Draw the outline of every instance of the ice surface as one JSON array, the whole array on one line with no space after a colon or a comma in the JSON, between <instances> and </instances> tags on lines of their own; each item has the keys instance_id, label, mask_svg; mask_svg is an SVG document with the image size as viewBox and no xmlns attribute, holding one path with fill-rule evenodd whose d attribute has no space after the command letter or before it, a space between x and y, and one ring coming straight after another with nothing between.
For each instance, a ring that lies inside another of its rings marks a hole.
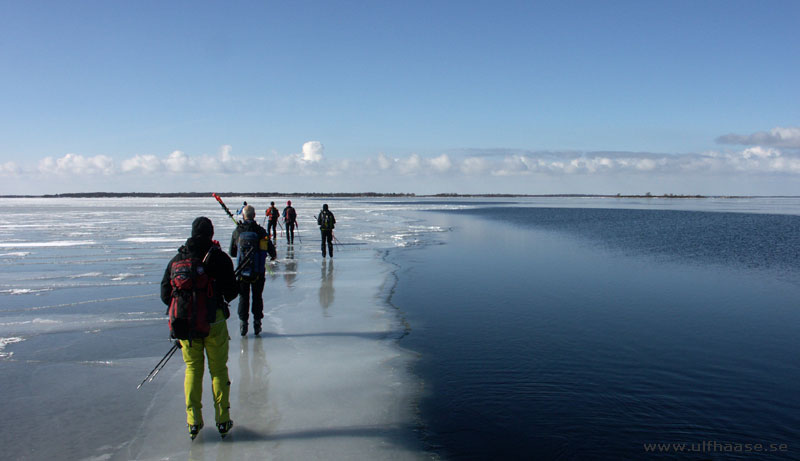
<instances>
[{"instance_id":1,"label":"ice surface","mask_svg":"<svg viewBox=\"0 0 800 461\"><path fill-rule=\"evenodd\" d=\"M270 263L266 283L264 331L260 337L240 338L235 313L228 323L232 338L229 365L232 387L231 414L236 424L230 436L222 442L214 427L209 379L206 375L204 398L206 427L193 443L186 433L183 397L183 364L178 354L155 379L137 391L136 386L167 351L165 309L158 298L158 284L171 254L185 239L195 216L206 215L214 221L217 239L226 247L234 226L211 199L83 200L45 200L0 202L0 208L25 210L31 217L48 215L62 225L38 224L0 212L0 246L26 250L6 252L0 260L0 385L7 397L4 416L18 422L0 433L4 454L12 459L414 459L428 458L415 434L414 401L420 385L408 371L412 357L396 345L405 330L396 311L385 302L392 267L381 259L385 248L416 242L432 231L415 218L389 214L377 207L352 201L329 202L338 219L336 237L348 245L337 246L335 259L322 259L314 217L322 202L295 200L301 218L295 246L288 249L282 237L277 238L279 260ZM65 235L88 232L81 240L65 240ZM58 426L57 431L39 429Z\"/></svg>"},{"instance_id":2,"label":"ice surface","mask_svg":"<svg viewBox=\"0 0 800 461\"><path fill-rule=\"evenodd\" d=\"M226 249L234 225L211 197L174 199L5 199L0 202L0 361L0 387L4 394L4 419L15 422L0 430L4 459L416 459L429 457L416 437L415 404L424 385L408 371L414 357L397 346L397 339L407 332L399 312L386 303L395 268L382 260L386 250L436 243L437 236L449 229L429 224L420 210L491 206L491 200L326 200L337 217L336 237L345 245L337 246L335 260L321 258L319 234L314 219L323 201L294 198L300 226L294 248L287 248L284 237L278 236L278 260L270 263L265 292L264 334L240 339L235 315L228 321L232 339L229 363L232 386L232 416L236 424L230 437L221 442L214 428L208 377L204 394L206 427L193 443L186 434L183 400L183 365L179 356L173 358L155 380L136 392L136 387L169 348L163 305L158 298L159 282L169 258L189 233L193 218L206 215L214 221L216 237ZM721 205L700 201L572 200L521 199L501 206L612 206L718 209ZM726 211L800 210L774 199L724 202ZM225 197L228 203L255 202L261 214L269 201L242 197Z\"/></svg>"},{"instance_id":3,"label":"ice surface","mask_svg":"<svg viewBox=\"0 0 800 461\"><path fill-rule=\"evenodd\" d=\"M0 242L0 248L18 248L41 247L65 247L87 245L92 245L96 243L95 241L87 240L70 240L68 241L59 241L37 242Z\"/></svg>"}]
</instances>

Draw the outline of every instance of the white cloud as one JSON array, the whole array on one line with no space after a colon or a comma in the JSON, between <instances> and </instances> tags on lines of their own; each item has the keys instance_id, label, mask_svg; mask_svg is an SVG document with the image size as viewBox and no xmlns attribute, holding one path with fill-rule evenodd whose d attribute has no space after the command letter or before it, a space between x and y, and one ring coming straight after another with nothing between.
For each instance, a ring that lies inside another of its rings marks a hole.
<instances>
[{"instance_id":1,"label":"white cloud","mask_svg":"<svg viewBox=\"0 0 800 461\"><path fill-rule=\"evenodd\" d=\"M395 163L393 159L391 159L381 152L382 153L379 153L377 161L378 165L381 170L387 170L391 168L394 164Z\"/></svg>"},{"instance_id":2,"label":"white cloud","mask_svg":"<svg viewBox=\"0 0 800 461\"><path fill-rule=\"evenodd\" d=\"M129 190L153 184L165 190L196 187L198 176L215 181L224 188L235 189L237 185L258 184L258 188L278 190L303 184L321 185L327 184L353 191L367 184L377 184L386 190L416 184L426 187L449 184L461 184L467 187L494 182L502 188L506 184L558 184L570 182L577 184L619 184L625 181L646 182L658 177L681 181L685 178L731 178L733 184L748 182L739 180L759 176L764 180L776 175L782 175L791 181L800 180L800 150L766 145L745 146L740 149L714 151L692 154L660 154L641 152L524 151L507 149L472 149L427 155L415 153L403 156L393 156L384 153L365 159L325 159L323 143L311 140L303 144L300 152L281 155L274 151L265 156L235 155L232 145L222 145L215 155L190 155L179 149L165 155L140 154L114 160L104 155L89 157L71 153L59 158L48 157L29 167L12 162L0 163L0 173L7 189L12 184L8 178L21 181L40 180L56 174L92 190L102 184L121 185ZM773 133L785 142L795 135L792 128ZM105 180L87 178L101 175ZM483 181L474 182L479 175Z\"/></svg>"},{"instance_id":3,"label":"white cloud","mask_svg":"<svg viewBox=\"0 0 800 461\"><path fill-rule=\"evenodd\" d=\"M754 146L761 146L796 149L800 149L800 127L777 127L767 132L761 131L749 135L729 134L718 137L716 141L722 144L732 144Z\"/></svg>"},{"instance_id":4,"label":"white cloud","mask_svg":"<svg viewBox=\"0 0 800 461\"><path fill-rule=\"evenodd\" d=\"M233 161L233 159L231 155L232 147L233 146L227 145L223 145L220 149L220 158L223 163L229 163Z\"/></svg>"},{"instance_id":5,"label":"white cloud","mask_svg":"<svg viewBox=\"0 0 800 461\"><path fill-rule=\"evenodd\" d=\"M771 148L766 148L759 146L746 149L741 153L742 157L747 159L752 158L763 158L778 157L782 154L777 149Z\"/></svg>"},{"instance_id":6,"label":"white cloud","mask_svg":"<svg viewBox=\"0 0 800 461\"><path fill-rule=\"evenodd\" d=\"M449 171L452 167L452 162L447 154L443 154L429 160L429 164L433 170L437 172L442 173Z\"/></svg>"},{"instance_id":7,"label":"white cloud","mask_svg":"<svg viewBox=\"0 0 800 461\"><path fill-rule=\"evenodd\" d=\"M114 171L114 165L113 161L110 157L102 155L87 157L77 154L70 153L60 158L46 157L39 162L38 168L41 173L48 174L91 175L99 174L104 175L111 175Z\"/></svg>"},{"instance_id":8,"label":"white cloud","mask_svg":"<svg viewBox=\"0 0 800 461\"><path fill-rule=\"evenodd\" d=\"M479 157L469 157L464 159L461 165L460 169L463 174L468 175L477 175L491 171L491 164L487 159Z\"/></svg>"},{"instance_id":9,"label":"white cloud","mask_svg":"<svg viewBox=\"0 0 800 461\"><path fill-rule=\"evenodd\" d=\"M163 162L154 155L136 155L135 157L124 160L121 165L121 171L124 173L133 173L152 174L161 171L164 166Z\"/></svg>"},{"instance_id":10,"label":"white cloud","mask_svg":"<svg viewBox=\"0 0 800 461\"><path fill-rule=\"evenodd\" d=\"M8 161L10 162L0 163L0 175L7 176L14 176L20 173L21 171L20 167L14 162Z\"/></svg>"},{"instance_id":11,"label":"white cloud","mask_svg":"<svg viewBox=\"0 0 800 461\"><path fill-rule=\"evenodd\" d=\"M755 146L732 152L710 152L678 155L622 152L534 152L482 156L471 150L472 155L463 157L446 154L425 157L415 153L404 157L390 157L383 153L365 161L345 160L326 162L324 169L319 164L323 159L324 146L316 140L303 144L302 153L282 156L275 154L270 158L234 156L232 146L222 146L216 156L191 156L179 149L163 157L147 154L119 160L116 165L110 157L102 155L88 157L71 153L59 158L47 157L39 162L37 172L45 174L95 175L112 175L117 173L151 175L155 176L192 173L221 175L242 173L267 176L290 173L298 175L346 175L353 177L380 173L406 176L457 175L479 175L514 176L536 174L598 175L620 173L637 174L695 172L797 173L800 154L773 147ZM0 164L0 175L24 175L26 171L13 161Z\"/></svg>"},{"instance_id":12,"label":"white cloud","mask_svg":"<svg viewBox=\"0 0 800 461\"><path fill-rule=\"evenodd\" d=\"M323 158L324 148L323 144L318 141L310 141L303 144L302 149L302 160L306 162L315 163L320 162Z\"/></svg>"},{"instance_id":13,"label":"white cloud","mask_svg":"<svg viewBox=\"0 0 800 461\"><path fill-rule=\"evenodd\" d=\"M163 163L169 172L178 174L192 172L196 169L193 165L194 162L190 159L188 155L181 151L175 149L167 158Z\"/></svg>"},{"instance_id":14,"label":"white cloud","mask_svg":"<svg viewBox=\"0 0 800 461\"><path fill-rule=\"evenodd\" d=\"M413 154L405 159L399 159L396 161L398 172L403 175L407 175L416 174L420 172L422 168L422 158L417 154Z\"/></svg>"}]
</instances>

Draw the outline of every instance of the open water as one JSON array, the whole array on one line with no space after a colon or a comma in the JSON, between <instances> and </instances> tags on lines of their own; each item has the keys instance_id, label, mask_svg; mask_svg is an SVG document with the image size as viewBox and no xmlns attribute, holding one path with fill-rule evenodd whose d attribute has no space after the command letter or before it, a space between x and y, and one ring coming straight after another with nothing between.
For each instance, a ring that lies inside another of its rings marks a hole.
<instances>
[{"instance_id":1,"label":"open water","mask_svg":"<svg viewBox=\"0 0 800 461\"><path fill-rule=\"evenodd\" d=\"M589 206L489 205L427 214L426 219L450 232L439 236L441 245L393 252L389 259L398 266L398 282L391 301L403 312L412 331L400 343L420 354L415 369L424 389L420 404L422 431L429 447L447 459L674 459L749 459L759 455L774 459L800 459L800 334L800 218L792 206L783 209L789 214L772 214L744 205L745 213L696 202L694 211L658 207L602 208L614 201Z\"/></svg>"}]
</instances>

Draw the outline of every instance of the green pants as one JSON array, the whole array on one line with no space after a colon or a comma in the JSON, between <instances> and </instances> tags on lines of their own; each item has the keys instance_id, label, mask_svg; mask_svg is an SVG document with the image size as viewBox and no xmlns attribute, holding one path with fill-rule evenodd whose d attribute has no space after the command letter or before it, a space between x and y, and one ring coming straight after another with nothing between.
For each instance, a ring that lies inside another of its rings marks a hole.
<instances>
[{"instance_id":1,"label":"green pants","mask_svg":"<svg viewBox=\"0 0 800 461\"><path fill-rule=\"evenodd\" d=\"M229 336L226 322L222 310L218 310L216 319L222 319L211 325L209 337L193 339L190 347L188 340L180 340L183 358L186 365L185 378L185 394L187 417L187 424L192 425L203 423L201 400L205 359L204 354L208 359L208 366L212 381L212 390L214 398L215 414L215 422L220 423L230 421L229 406L230 384L227 365L229 345Z\"/></svg>"}]
</instances>

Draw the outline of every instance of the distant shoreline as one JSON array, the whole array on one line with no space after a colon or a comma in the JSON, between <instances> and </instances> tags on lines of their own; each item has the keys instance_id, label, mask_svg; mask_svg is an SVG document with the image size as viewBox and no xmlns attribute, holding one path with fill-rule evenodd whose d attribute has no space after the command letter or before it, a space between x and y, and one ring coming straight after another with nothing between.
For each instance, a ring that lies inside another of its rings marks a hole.
<instances>
[{"instance_id":1,"label":"distant shoreline","mask_svg":"<svg viewBox=\"0 0 800 461\"><path fill-rule=\"evenodd\" d=\"M347 193L318 193L312 192L296 193L266 192L224 192L218 194L222 196L245 196L262 198L267 197L281 197L370 198L477 198L512 198L516 197L539 198L611 198L678 199L704 199L708 198L725 199L760 198L795 198L799 196L766 196L706 195L691 195L673 194L653 195L648 193L627 195L621 194L480 194L464 194L446 193L422 195L413 193L383 193L369 192ZM0 195L0 198L131 198L139 197L148 198L160 197L169 198L204 197L211 196L211 192L160 193L146 192L86 192L81 193L44 194L40 195Z\"/></svg>"}]
</instances>

